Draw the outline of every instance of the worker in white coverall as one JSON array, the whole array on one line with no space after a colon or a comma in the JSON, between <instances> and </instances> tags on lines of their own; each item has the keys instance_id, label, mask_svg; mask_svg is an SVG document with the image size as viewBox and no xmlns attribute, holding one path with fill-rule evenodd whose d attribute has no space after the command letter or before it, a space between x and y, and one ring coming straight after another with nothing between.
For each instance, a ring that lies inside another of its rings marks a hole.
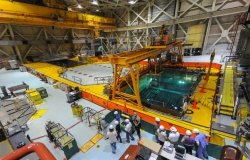
<instances>
[{"instance_id":1,"label":"worker in white coverall","mask_svg":"<svg viewBox=\"0 0 250 160\"><path fill-rule=\"evenodd\" d=\"M165 129L163 125L160 125L159 129L157 131L159 143L162 145L165 143L167 136Z\"/></svg>"},{"instance_id":2,"label":"worker in white coverall","mask_svg":"<svg viewBox=\"0 0 250 160\"><path fill-rule=\"evenodd\" d=\"M126 140L127 143L130 143L130 137L133 142L134 140L134 138L132 134L132 125L129 119L126 119L125 122L126 123L125 126Z\"/></svg>"},{"instance_id":3,"label":"worker in white coverall","mask_svg":"<svg viewBox=\"0 0 250 160\"><path fill-rule=\"evenodd\" d=\"M176 128L173 126L170 128L170 132L168 138L171 143L176 147L178 144L179 139L180 135Z\"/></svg>"}]
</instances>

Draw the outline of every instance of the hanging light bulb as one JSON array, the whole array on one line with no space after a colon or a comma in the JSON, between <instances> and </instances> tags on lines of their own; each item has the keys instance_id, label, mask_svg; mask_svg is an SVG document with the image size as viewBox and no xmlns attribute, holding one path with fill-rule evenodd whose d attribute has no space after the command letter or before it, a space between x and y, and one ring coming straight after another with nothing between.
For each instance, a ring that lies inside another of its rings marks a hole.
<instances>
[{"instance_id":1,"label":"hanging light bulb","mask_svg":"<svg viewBox=\"0 0 250 160\"><path fill-rule=\"evenodd\" d=\"M129 0L128 3L132 5L136 3L136 0Z\"/></svg>"},{"instance_id":2,"label":"hanging light bulb","mask_svg":"<svg viewBox=\"0 0 250 160\"><path fill-rule=\"evenodd\" d=\"M82 6L79 4L78 3L77 8L82 9Z\"/></svg>"},{"instance_id":3,"label":"hanging light bulb","mask_svg":"<svg viewBox=\"0 0 250 160\"><path fill-rule=\"evenodd\" d=\"M91 4L92 3L94 5L98 5L98 1L96 0L92 0Z\"/></svg>"}]
</instances>

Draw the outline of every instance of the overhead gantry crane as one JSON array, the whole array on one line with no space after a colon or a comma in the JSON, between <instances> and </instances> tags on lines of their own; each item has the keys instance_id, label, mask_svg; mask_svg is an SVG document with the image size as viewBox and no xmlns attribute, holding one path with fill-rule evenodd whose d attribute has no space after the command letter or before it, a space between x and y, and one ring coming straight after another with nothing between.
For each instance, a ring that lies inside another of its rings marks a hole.
<instances>
[{"instance_id":1,"label":"overhead gantry crane","mask_svg":"<svg viewBox=\"0 0 250 160\"><path fill-rule=\"evenodd\" d=\"M88 14L76 12L67 11L62 9L58 9L41 6L24 3L7 0L0 0L0 23L18 24L25 25L49 26L51 26L62 28L85 29L93 29L97 31L107 29L113 29L116 27L115 23L115 19Z\"/></svg>"},{"instance_id":2,"label":"overhead gantry crane","mask_svg":"<svg viewBox=\"0 0 250 160\"><path fill-rule=\"evenodd\" d=\"M110 59L111 64L113 64L114 70L114 79L112 89L112 97L113 99L117 99L121 98L134 104L138 107L142 109L143 109L143 106L141 101L139 85L140 73L140 67L139 62L144 61L142 60L153 58L155 62L155 67L157 64L157 56L166 51L168 51L175 48L180 55L182 52L182 43L181 41L177 41L164 46L150 46L139 50L120 53L121 54L114 54L109 57ZM124 87L124 84L127 84L132 91L132 94L125 93L122 88ZM155 73L156 71L156 66L155 68ZM127 73L123 72L127 71Z\"/></svg>"}]
</instances>

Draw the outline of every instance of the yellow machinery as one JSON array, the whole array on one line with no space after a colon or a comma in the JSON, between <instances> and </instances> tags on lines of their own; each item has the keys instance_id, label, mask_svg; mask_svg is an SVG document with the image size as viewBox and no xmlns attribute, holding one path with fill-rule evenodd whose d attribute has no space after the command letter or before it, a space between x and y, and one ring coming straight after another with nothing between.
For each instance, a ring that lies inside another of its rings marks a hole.
<instances>
[{"instance_id":1,"label":"yellow machinery","mask_svg":"<svg viewBox=\"0 0 250 160\"><path fill-rule=\"evenodd\" d=\"M31 90L26 90L26 94L28 98L34 105L38 105L42 103L43 103L43 101L40 94L39 95L39 91L38 93L35 89L29 89Z\"/></svg>"},{"instance_id":2,"label":"yellow machinery","mask_svg":"<svg viewBox=\"0 0 250 160\"><path fill-rule=\"evenodd\" d=\"M83 110L83 106L76 103L72 103L74 104L71 104L71 108L73 115L77 117L81 117L82 115Z\"/></svg>"},{"instance_id":3,"label":"yellow machinery","mask_svg":"<svg viewBox=\"0 0 250 160\"><path fill-rule=\"evenodd\" d=\"M0 0L0 11L1 9L0 18L0 23L7 23L20 24L29 25L48 26L52 26L61 28L65 28L88 29L94 29L98 30L115 28L115 20L111 18L107 18L99 16L87 14L83 14L78 12L72 12L59 9L50 8L36 5L29 4L17 2L6 0Z\"/></svg>"},{"instance_id":4,"label":"yellow machinery","mask_svg":"<svg viewBox=\"0 0 250 160\"><path fill-rule=\"evenodd\" d=\"M112 97L113 99L117 98L121 98L127 100L132 103L136 104L138 107L142 108L142 105L140 96L139 85L140 69L139 62L146 59L153 58L155 63L155 67L157 64L157 56L164 52L165 51L167 51L171 49L177 48L181 54L181 43L183 42L178 41L164 46L150 46L146 48L140 50L127 52L124 52L120 54L117 54L110 56L110 61L114 66L114 77L113 88ZM121 90L125 82L131 89L133 93L133 95L125 93ZM132 85L128 82L132 79ZM127 74L124 74L126 71L127 70ZM155 68L155 73L156 71L156 66Z\"/></svg>"}]
</instances>

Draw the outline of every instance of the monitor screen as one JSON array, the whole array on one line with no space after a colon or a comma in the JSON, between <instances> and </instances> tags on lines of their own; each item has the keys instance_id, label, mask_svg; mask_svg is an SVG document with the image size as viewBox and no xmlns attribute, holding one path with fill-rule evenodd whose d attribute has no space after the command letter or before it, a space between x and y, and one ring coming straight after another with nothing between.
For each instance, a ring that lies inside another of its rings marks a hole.
<instances>
[{"instance_id":1,"label":"monitor screen","mask_svg":"<svg viewBox=\"0 0 250 160\"><path fill-rule=\"evenodd\" d=\"M175 150L176 152L176 153L184 155L185 153L186 152L184 147L179 145L178 145Z\"/></svg>"}]
</instances>

